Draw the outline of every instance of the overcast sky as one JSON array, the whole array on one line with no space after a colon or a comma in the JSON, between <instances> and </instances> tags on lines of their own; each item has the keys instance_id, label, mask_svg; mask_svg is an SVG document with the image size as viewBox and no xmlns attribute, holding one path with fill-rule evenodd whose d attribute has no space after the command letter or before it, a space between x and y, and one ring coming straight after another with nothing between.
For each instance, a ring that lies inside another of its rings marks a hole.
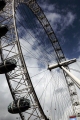
<instances>
[{"instance_id":1,"label":"overcast sky","mask_svg":"<svg viewBox=\"0 0 80 120\"><path fill-rule=\"evenodd\" d=\"M80 19L79 15L80 7L80 1L78 0L56 0L37 0L37 1L43 10L51 25L56 35L64 53L67 59L73 58L77 58L79 61L80 55L79 56L80 51L80 33L79 35L80 27ZM44 40L49 38L47 38L47 37L41 28L41 26L40 25L38 29L38 24L40 24L36 21L35 25L33 25L34 19L35 19L34 16L35 15L29 14L28 15L27 17L24 13L24 17L20 16L19 16L19 12L18 15L20 22L24 22L22 23L18 23L17 21L18 30L20 37L20 39L21 43L25 45L30 51L35 50L36 52L40 52L39 56L38 54L37 56L39 60L42 56L42 60L43 58L41 52L43 51L43 49L44 43L41 47L42 50L38 51L37 45L39 44L37 43L35 43L35 39L39 37L39 42L40 44L43 39L46 47L48 45L47 49L50 53L51 51L51 55L54 55L52 46L51 48L50 46L51 46L50 42ZM17 116L11 115L7 112L7 107L12 100L12 98L9 91L4 75L1 75L0 80L1 89L0 90L0 120L15 120ZM66 107L71 107L66 105L64 108L64 104L62 108L62 104L64 100L65 99L61 98L62 92L64 97L64 98L68 100L68 99L66 96L66 89L68 88L64 87L62 89L63 84L66 84L62 81L57 87L53 81L54 86L54 90L57 96L54 99L55 102L57 98L59 98L58 102L59 106L55 105L53 110L55 114L55 118L54 119L56 120L57 113L58 112L57 107L64 109L66 112L68 108ZM39 65L38 61L35 61L34 59L34 64L31 65L31 64L33 60L25 58L25 59L27 66L36 67L34 66L38 66L41 68L39 69L34 71L29 68L29 73L30 71L31 76L34 76L37 70L37 73L43 69L46 68L45 64L40 63ZM18 6L18 11L23 13L24 9L26 10L26 13L29 13L28 8L27 8L23 8L21 5L19 8ZM46 95L47 100L46 102L47 104L46 110L47 108L47 111L50 106L48 101L49 101L50 94L49 96L47 91L47 97ZM58 81L56 83L58 84L60 78L61 81L62 77L61 75L59 79L58 76L60 75L56 73L56 76L58 77L54 77L54 80ZM58 119L60 120L64 120L65 113L63 117L62 112L58 115ZM25 29L26 26L28 31L34 38L32 43L29 35ZM40 87L43 87L43 82L42 82L38 88L37 86L36 91L38 94L40 90ZM27 45L24 38L25 38L32 44L32 48L28 43ZM33 22L28 25L27 24L31 18L31 17L33 18ZM79 70L79 66L75 64L70 67L74 67ZM43 56L49 60L46 60L52 62L52 59L48 56L50 59L47 58L47 56ZM27 54L29 53L24 50L23 51L23 55ZM43 76L43 74L39 76L38 76L37 80L42 78L41 77ZM76 74L76 73L72 71L76 76L80 78L79 74ZM33 81L34 85L36 85L36 81ZM49 86L47 90L51 89L50 88L50 86ZM46 79L44 76L44 78L44 82ZM35 30L35 26L37 25L36 29ZM55 59L53 56L54 61L55 63ZM72 119L70 120L74 120L76 119ZM24 24L25 26L23 29ZM54 70L53 74L55 72ZM57 88L58 86L59 88L59 89ZM55 112L56 109L57 112ZM19 10L22 9L21 11ZM20 25L22 24L23 26ZM49 78L49 73L48 76ZM34 77L33 80L35 79ZM24 19L25 17L25 21ZM31 25L31 29L30 27ZM64 90L64 94L63 92ZM34 51L33 52L34 54Z\"/></svg>"}]
</instances>

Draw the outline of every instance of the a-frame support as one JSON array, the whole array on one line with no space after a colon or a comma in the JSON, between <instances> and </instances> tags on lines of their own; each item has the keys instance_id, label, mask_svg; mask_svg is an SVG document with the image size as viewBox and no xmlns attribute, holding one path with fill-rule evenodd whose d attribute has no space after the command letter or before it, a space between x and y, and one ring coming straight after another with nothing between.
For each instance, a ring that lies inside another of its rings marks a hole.
<instances>
[{"instance_id":1,"label":"a-frame support","mask_svg":"<svg viewBox=\"0 0 80 120\"><path fill-rule=\"evenodd\" d=\"M63 68L63 72L64 70L72 79L72 80L80 90L80 80L69 71L66 69L66 66L72 63L76 62L76 59L70 59L72 60L68 60L57 64L51 65L48 66L48 69L51 70L55 68L60 67L62 70Z\"/></svg>"}]
</instances>

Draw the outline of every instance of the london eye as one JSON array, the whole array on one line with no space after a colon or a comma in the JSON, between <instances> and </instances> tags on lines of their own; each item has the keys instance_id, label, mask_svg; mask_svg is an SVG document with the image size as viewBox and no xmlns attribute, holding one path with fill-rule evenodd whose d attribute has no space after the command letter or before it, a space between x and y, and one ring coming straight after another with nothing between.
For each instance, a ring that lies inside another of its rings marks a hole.
<instances>
[{"instance_id":1,"label":"london eye","mask_svg":"<svg viewBox=\"0 0 80 120\"><path fill-rule=\"evenodd\" d=\"M77 78L73 79L73 76L69 75L68 71L70 71L68 65L72 63L76 62L76 59L67 60L63 52L59 42L49 22L40 6L38 4L36 0L1 0L0 3L0 75L5 75L5 81L2 78L3 82L7 81L7 89L9 86L9 88L12 98L7 98L6 101L8 101L7 108L6 110L10 116L11 118L11 115L14 119L29 120L68 120L70 116L75 117L80 117L80 105L76 89L75 84L80 88ZM51 66L50 67L51 64L55 64ZM5 105L3 102L3 106Z\"/></svg>"}]
</instances>

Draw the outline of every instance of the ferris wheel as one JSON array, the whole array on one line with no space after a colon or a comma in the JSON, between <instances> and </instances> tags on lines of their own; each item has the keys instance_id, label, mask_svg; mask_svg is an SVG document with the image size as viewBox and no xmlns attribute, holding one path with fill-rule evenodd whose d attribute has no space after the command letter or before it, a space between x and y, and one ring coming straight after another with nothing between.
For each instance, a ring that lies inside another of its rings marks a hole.
<instances>
[{"instance_id":1,"label":"ferris wheel","mask_svg":"<svg viewBox=\"0 0 80 120\"><path fill-rule=\"evenodd\" d=\"M80 109L79 102L77 94L74 83L77 85L77 83L70 78L69 73L68 75L65 69L64 71L65 68L69 70L69 69L68 65L76 61L75 59L67 61L64 55L56 36L49 22L46 17L41 8L35 0L1 0L0 3L0 63L0 74L5 74L5 75L13 100L8 106L8 110L9 114L16 116L19 114L21 120L68 120L69 116L80 116ZM56 64L52 66L49 65L52 63Z\"/></svg>"}]
</instances>

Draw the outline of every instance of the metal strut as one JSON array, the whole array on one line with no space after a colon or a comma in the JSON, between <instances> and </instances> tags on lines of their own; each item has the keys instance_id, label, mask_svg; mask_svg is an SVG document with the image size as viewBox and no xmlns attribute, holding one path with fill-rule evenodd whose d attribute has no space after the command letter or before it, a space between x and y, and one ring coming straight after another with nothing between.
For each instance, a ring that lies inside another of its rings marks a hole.
<instances>
[{"instance_id":1,"label":"metal strut","mask_svg":"<svg viewBox=\"0 0 80 120\"><path fill-rule=\"evenodd\" d=\"M49 65L48 68L50 71L55 68L59 67L71 77L73 81L80 90L80 80L71 73L70 74L70 70L69 72L65 67L65 66L73 63L76 62L76 59L71 59L73 60L69 60L59 63L60 64Z\"/></svg>"}]
</instances>

